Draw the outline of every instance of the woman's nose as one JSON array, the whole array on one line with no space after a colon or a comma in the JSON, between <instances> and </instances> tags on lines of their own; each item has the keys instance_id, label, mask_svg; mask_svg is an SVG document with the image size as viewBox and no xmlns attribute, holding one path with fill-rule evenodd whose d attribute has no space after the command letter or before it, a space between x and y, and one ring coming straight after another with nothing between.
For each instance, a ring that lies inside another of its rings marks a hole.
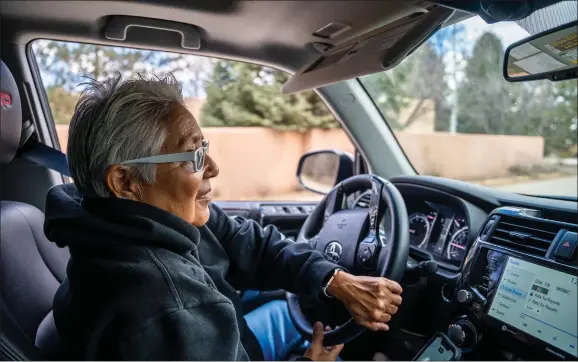
<instances>
[{"instance_id":1,"label":"woman's nose","mask_svg":"<svg viewBox=\"0 0 578 362\"><path fill-rule=\"evenodd\" d=\"M206 166L204 172L204 178L207 179L216 177L219 173L219 168L215 161L208 155L206 155Z\"/></svg>"}]
</instances>

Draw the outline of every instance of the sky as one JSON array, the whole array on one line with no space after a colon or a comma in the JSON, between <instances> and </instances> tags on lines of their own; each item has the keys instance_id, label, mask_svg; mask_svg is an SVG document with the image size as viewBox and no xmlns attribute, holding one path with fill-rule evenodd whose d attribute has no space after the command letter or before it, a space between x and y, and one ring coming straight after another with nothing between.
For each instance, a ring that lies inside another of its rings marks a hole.
<instances>
[{"instance_id":1,"label":"sky","mask_svg":"<svg viewBox=\"0 0 578 362\"><path fill-rule=\"evenodd\" d=\"M467 28L466 34L468 44L472 46L483 32L490 31L499 36L502 40L505 47L517 41L529 36L530 34L514 22L504 22L492 24L488 24L478 16L470 18L461 23Z\"/></svg>"}]
</instances>

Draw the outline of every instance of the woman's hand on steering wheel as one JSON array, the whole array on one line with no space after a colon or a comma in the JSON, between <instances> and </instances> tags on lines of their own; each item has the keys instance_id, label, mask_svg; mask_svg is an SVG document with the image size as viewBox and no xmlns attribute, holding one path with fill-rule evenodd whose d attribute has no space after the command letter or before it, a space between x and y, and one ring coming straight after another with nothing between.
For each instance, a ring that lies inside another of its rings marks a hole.
<instances>
[{"instance_id":1,"label":"woman's hand on steering wheel","mask_svg":"<svg viewBox=\"0 0 578 362\"><path fill-rule=\"evenodd\" d=\"M328 294L334 297L342 302L348 310L355 321L369 329L375 331L381 330L385 331L389 330L388 322L397 311L402 301L402 287L396 282L382 277L360 276L356 276L339 270L327 290Z\"/></svg>"},{"instance_id":2,"label":"woman's hand on steering wheel","mask_svg":"<svg viewBox=\"0 0 578 362\"><path fill-rule=\"evenodd\" d=\"M295 242L305 242L318 251L326 258L352 274L338 272L325 290L341 301L351 314L351 318L331 331L326 333L322 341L325 346L337 345L347 342L360 335L368 328L375 330L387 330L389 321L401 302L401 287L396 283L401 281L405 272L409 251L409 223L407 210L403 197L392 183L377 176L365 174L353 176L337 184L317 205L305 221ZM291 318L300 334L308 339L312 338L313 328L301 308L298 295L287 293L287 301ZM347 208L346 197L359 192L365 192L370 190L368 208ZM338 281L331 287L337 276Z\"/></svg>"}]
</instances>

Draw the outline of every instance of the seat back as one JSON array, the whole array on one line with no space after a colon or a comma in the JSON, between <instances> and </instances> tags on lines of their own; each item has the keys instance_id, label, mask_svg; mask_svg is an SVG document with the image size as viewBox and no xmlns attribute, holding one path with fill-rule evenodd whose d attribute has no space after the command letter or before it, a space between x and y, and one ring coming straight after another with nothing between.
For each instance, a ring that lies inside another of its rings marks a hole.
<instances>
[{"instance_id":1,"label":"seat back","mask_svg":"<svg viewBox=\"0 0 578 362\"><path fill-rule=\"evenodd\" d=\"M65 352L56 327L52 310L44 319L39 326L36 337L35 345L43 354L46 357L57 360L62 360Z\"/></svg>"},{"instance_id":2,"label":"seat back","mask_svg":"<svg viewBox=\"0 0 578 362\"><path fill-rule=\"evenodd\" d=\"M44 358L35 347L36 332L43 319L48 315L52 308L53 299L58 287L65 277L66 265L70 257L68 249L59 248L45 237L43 229L44 214L34 206L24 203L12 201L0 201L0 273L1 277L0 290L0 308L2 323L0 338L0 359L12 360ZM10 163L14 157L18 147L22 125L20 99L16 83L5 64L0 60L1 75L0 99L2 103L0 107L0 163Z\"/></svg>"}]
</instances>

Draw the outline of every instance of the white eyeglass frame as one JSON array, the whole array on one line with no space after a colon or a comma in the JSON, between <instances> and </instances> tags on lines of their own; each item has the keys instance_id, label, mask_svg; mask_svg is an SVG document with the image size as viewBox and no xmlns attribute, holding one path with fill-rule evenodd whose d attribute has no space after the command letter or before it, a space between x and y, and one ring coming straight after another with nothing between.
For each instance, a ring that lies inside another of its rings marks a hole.
<instances>
[{"instance_id":1,"label":"white eyeglass frame","mask_svg":"<svg viewBox=\"0 0 578 362\"><path fill-rule=\"evenodd\" d=\"M167 154L152 156L129 160L120 162L121 165L136 164L157 164L179 162L192 162L194 170L197 172L201 171L204 167L205 163L205 159L208 152L209 143L208 140L203 140L201 147L189 152Z\"/></svg>"}]
</instances>

